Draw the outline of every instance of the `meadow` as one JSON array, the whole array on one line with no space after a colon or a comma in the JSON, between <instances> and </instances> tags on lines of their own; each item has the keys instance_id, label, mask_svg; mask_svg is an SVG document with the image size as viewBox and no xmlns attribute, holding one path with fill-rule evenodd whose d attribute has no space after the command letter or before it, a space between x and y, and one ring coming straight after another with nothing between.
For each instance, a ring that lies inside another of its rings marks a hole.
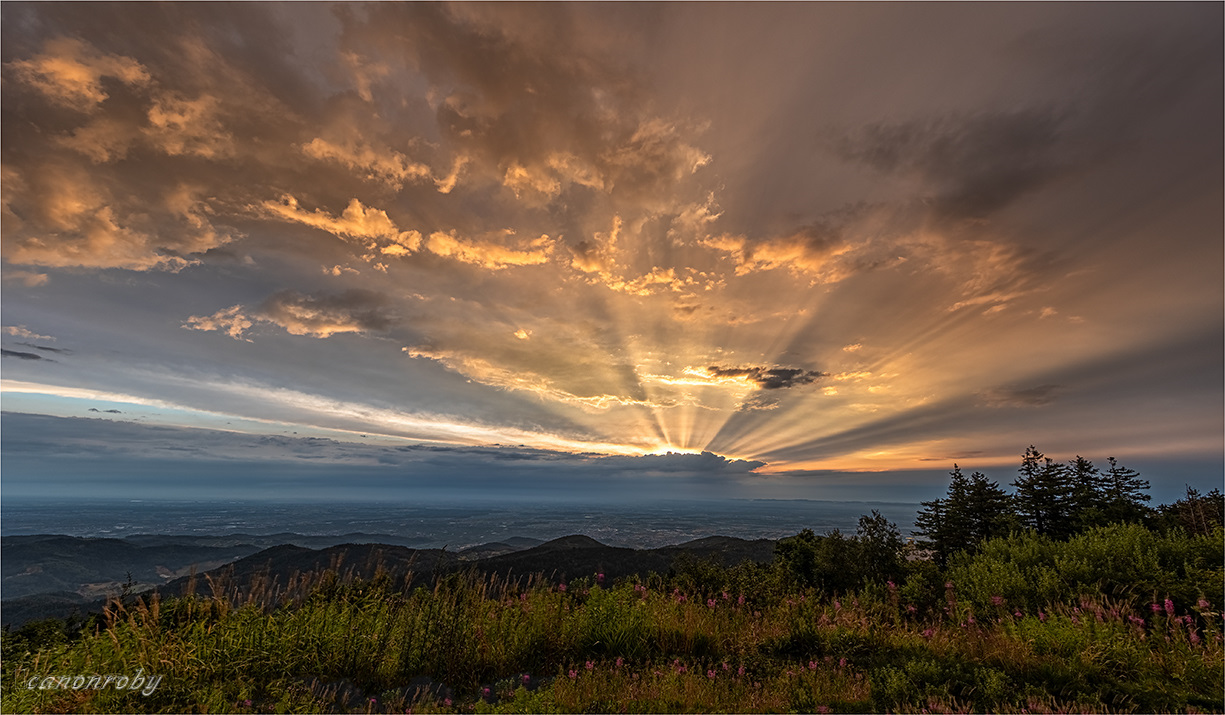
<instances>
[{"instance_id":1,"label":"meadow","mask_svg":"<svg viewBox=\"0 0 1225 715\"><path fill-rule=\"evenodd\" d=\"M563 582L536 577L518 580L470 572L439 576L431 587L411 588L385 574L358 580L333 572L302 575L280 589L268 584L242 590L203 578L199 595L162 600L155 596L116 599L103 617L84 622L43 621L3 635L3 711L9 712L1222 712L1222 533L1219 525L1203 535L1128 524L1095 527L1062 541L1032 532L991 539L941 565L903 548L884 566L872 557L872 520L863 518L858 536L793 537L771 564L725 567L694 561L679 563L667 573L608 583L600 572ZM833 539L852 551L847 562L859 578L844 589L828 589L796 548ZM50 676L135 673L163 675L155 691L29 688Z\"/></svg>"}]
</instances>

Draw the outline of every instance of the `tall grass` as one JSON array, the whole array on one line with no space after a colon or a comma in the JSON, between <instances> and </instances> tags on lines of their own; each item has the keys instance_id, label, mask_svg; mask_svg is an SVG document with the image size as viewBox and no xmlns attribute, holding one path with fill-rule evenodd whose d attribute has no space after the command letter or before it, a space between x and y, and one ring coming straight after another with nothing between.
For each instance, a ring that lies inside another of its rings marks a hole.
<instances>
[{"instance_id":1,"label":"tall grass","mask_svg":"<svg viewBox=\"0 0 1225 715\"><path fill-rule=\"evenodd\" d=\"M364 581L329 573L298 577L284 587L268 582L242 592L222 582L208 583L210 595L113 601L104 617L73 638L33 640L6 633L1 681L4 712L830 712L897 711L960 712L1190 712L1223 710L1221 605L1210 594L1178 603L1164 594L1089 594L1078 581L1065 597L1041 601L990 592L990 579L966 565L959 581L940 584L920 599L909 585L878 584L848 595L782 587L783 578L746 582L743 570L712 571L697 581L690 574L605 585L595 575L562 585L540 579L522 583L464 573L437 579L430 589L382 576ZM162 674L161 685L152 693L27 688L32 677L136 672ZM916 565L915 578L933 576Z\"/></svg>"}]
</instances>

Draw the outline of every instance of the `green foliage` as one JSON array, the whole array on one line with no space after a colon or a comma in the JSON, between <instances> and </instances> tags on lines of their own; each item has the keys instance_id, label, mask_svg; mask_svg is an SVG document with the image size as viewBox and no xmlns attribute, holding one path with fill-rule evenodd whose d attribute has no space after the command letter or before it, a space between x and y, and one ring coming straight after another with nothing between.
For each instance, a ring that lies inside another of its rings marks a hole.
<instances>
[{"instance_id":1,"label":"green foliage","mask_svg":"<svg viewBox=\"0 0 1225 715\"><path fill-rule=\"evenodd\" d=\"M993 607L993 598L1003 598L1009 606L1031 612L1045 604L1072 601L1082 595L1100 593L1141 606L1169 597L1184 605L1193 603L1206 594L1220 593L1222 584L1221 535L1219 528L1214 536L1193 537L1181 532L1160 535L1133 523L1094 528L1063 543L1031 532L986 542L977 554L960 556L951 563L947 577L955 584L958 594L980 608Z\"/></svg>"}]
</instances>

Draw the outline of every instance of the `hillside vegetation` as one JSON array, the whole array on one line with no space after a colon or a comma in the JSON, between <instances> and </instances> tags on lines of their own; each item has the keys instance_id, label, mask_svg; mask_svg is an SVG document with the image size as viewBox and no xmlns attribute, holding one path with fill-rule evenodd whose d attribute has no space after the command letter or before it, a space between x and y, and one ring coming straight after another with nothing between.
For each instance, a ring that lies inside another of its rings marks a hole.
<instances>
[{"instance_id":1,"label":"hillside vegetation","mask_svg":"<svg viewBox=\"0 0 1225 715\"><path fill-rule=\"evenodd\" d=\"M472 570L435 574L426 586L409 574L378 573L369 578L346 577L334 569L297 574L277 588L271 579L225 583L208 576L199 585L211 595L125 597L112 602L103 616L84 622L42 621L3 635L3 710L14 712L1223 712L1222 545L1218 494L1190 494L1174 505L1049 534L1025 524L942 552L929 532L924 543L906 546L895 527L877 514L862 517L855 535L802 533L778 543L773 561L731 564L683 557L662 573L614 578L601 570L560 579ZM154 691L41 688L48 677L135 672L162 676ZM586 539L570 537L552 548L563 559L593 545ZM943 515L959 488L956 472Z\"/></svg>"}]
</instances>

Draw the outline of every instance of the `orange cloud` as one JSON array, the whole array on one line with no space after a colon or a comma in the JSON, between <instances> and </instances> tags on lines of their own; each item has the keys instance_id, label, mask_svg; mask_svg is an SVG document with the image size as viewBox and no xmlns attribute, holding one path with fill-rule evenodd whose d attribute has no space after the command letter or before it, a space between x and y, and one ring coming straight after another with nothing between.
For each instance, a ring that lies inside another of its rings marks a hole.
<instances>
[{"instance_id":1,"label":"orange cloud","mask_svg":"<svg viewBox=\"0 0 1225 715\"><path fill-rule=\"evenodd\" d=\"M393 244L402 248L405 252L417 250L421 243L421 234L416 231L401 231L383 210L363 206L357 198L352 199L340 216L334 217L321 209L308 211L300 207L296 198L286 194L278 201L265 201L261 205L265 213L326 231L343 239L363 241L371 251L379 247L379 241L386 242L384 246ZM384 252L395 255L397 251L393 250Z\"/></svg>"},{"instance_id":2,"label":"orange cloud","mask_svg":"<svg viewBox=\"0 0 1225 715\"><path fill-rule=\"evenodd\" d=\"M547 235L522 243L522 249L509 247L495 240L459 238L452 232L432 232L425 244L425 248L438 255L490 269L497 270L512 266L540 265L548 262L554 249L554 241Z\"/></svg>"},{"instance_id":3,"label":"orange cloud","mask_svg":"<svg viewBox=\"0 0 1225 715\"><path fill-rule=\"evenodd\" d=\"M45 41L42 53L28 60L15 60L7 65L21 81L37 89L54 102L81 111L91 111L107 99L108 95L103 88L104 78L114 78L126 84L135 86L147 84L151 79L147 70L136 59L101 52L91 45L78 39L64 37Z\"/></svg>"}]
</instances>

